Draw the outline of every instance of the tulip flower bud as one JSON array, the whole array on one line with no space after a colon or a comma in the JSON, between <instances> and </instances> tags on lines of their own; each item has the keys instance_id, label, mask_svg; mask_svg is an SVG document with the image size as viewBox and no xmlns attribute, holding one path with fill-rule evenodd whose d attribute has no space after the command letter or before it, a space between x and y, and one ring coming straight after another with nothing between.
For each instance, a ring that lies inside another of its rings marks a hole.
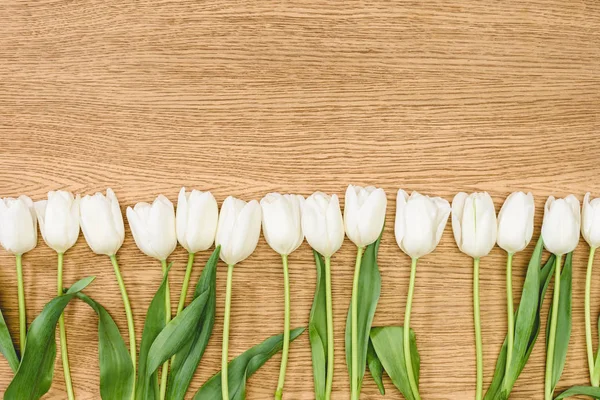
<instances>
[{"instance_id":1,"label":"tulip flower bud","mask_svg":"<svg viewBox=\"0 0 600 400\"><path fill-rule=\"evenodd\" d=\"M526 248L532 238L534 223L534 213L535 209L533 196L531 193L515 192L510 194L503 204L498 216L498 227L497 242L500 247L509 253L515 253L521 251Z\"/></svg>"},{"instance_id":2,"label":"tulip flower bud","mask_svg":"<svg viewBox=\"0 0 600 400\"><path fill-rule=\"evenodd\" d=\"M258 202L255 200L248 202L230 196L225 199L222 205L219 218L216 236L216 244L221 246L220 256L223 261L229 265L234 265L244 260L251 255L256 248L259 239L261 226L261 208Z\"/></svg>"},{"instance_id":3,"label":"tulip flower bud","mask_svg":"<svg viewBox=\"0 0 600 400\"><path fill-rule=\"evenodd\" d=\"M215 197L209 192L203 192L196 190L187 193L183 187L179 194L176 216L176 228L177 238L180 244L190 253L194 253L206 250L211 247L215 239L218 219L218 207Z\"/></svg>"},{"instance_id":4,"label":"tulip flower bud","mask_svg":"<svg viewBox=\"0 0 600 400\"><path fill-rule=\"evenodd\" d=\"M445 228L451 209L450 205L448 201L439 197L432 198L428 196L424 196L415 191L409 196L404 190L400 189L397 195L397 204L395 226L395 236L399 247L408 255L412 258L419 258L432 252L438 244Z\"/></svg>"},{"instance_id":5,"label":"tulip flower bud","mask_svg":"<svg viewBox=\"0 0 600 400\"><path fill-rule=\"evenodd\" d=\"M176 247L177 243L175 224L175 213L173 204L164 195L159 195L151 205L145 202L137 203L133 208L127 207L127 218L136 244L141 251L147 255L161 261L166 260Z\"/></svg>"},{"instance_id":6,"label":"tulip flower bud","mask_svg":"<svg viewBox=\"0 0 600 400\"><path fill-rule=\"evenodd\" d=\"M370 186L364 188L359 186L349 185L346 191L344 214L344 225L346 234L351 241L359 247L364 247L376 241L382 232L385 219L387 201L385 193L383 189Z\"/></svg>"},{"instance_id":7,"label":"tulip flower bud","mask_svg":"<svg viewBox=\"0 0 600 400\"><path fill-rule=\"evenodd\" d=\"M344 238L344 225L337 195L328 196L327 194L320 192L315 192L305 200L302 212L302 229L309 245L326 258L331 257L342 245Z\"/></svg>"},{"instance_id":8,"label":"tulip flower bud","mask_svg":"<svg viewBox=\"0 0 600 400\"><path fill-rule=\"evenodd\" d=\"M454 198L452 204L452 227L456 243L461 251L474 258L479 258L487 255L495 245L497 234L497 220L493 201L491 197L487 192L469 194L460 191Z\"/></svg>"},{"instance_id":9,"label":"tulip flower bud","mask_svg":"<svg viewBox=\"0 0 600 400\"><path fill-rule=\"evenodd\" d=\"M123 218L118 200L111 188L106 189L106 196L98 192L92 196L88 195L84 196L80 201L80 221L81 229L88 244L94 253L111 256L115 255L123 244L125 234Z\"/></svg>"},{"instance_id":10,"label":"tulip flower bud","mask_svg":"<svg viewBox=\"0 0 600 400\"><path fill-rule=\"evenodd\" d=\"M305 200L303 196L288 194L282 195L278 193L268 193L260 202L262 210L262 223L263 233L267 242L271 248L281 255L288 255L298 248L304 239L301 223L301 209Z\"/></svg>"},{"instance_id":11,"label":"tulip flower bud","mask_svg":"<svg viewBox=\"0 0 600 400\"><path fill-rule=\"evenodd\" d=\"M37 222L33 202L28 196L21 195L17 199L11 198L0 199L0 244L8 251L16 255L21 255L35 248L37 244Z\"/></svg>"},{"instance_id":12,"label":"tulip flower bud","mask_svg":"<svg viewBox=\"0 0 600 400\"><path fill-rule=\"evenodd\" d=\"M72 193L65 191L50 191L48 194L48 199L35 202L34 204L41 233L46 244L58 253L64 253L75 244L79 235L80 228L79 217L79 207L80 199L78 194L75 199Z\"/></svg>"},{"instance_id":13,"label":"tulip flower bud","mask_svg":"<svg viewBox=\"0 0 600 400\"><path fill-rule=\"evenodd\" d=\"M582 223L581 230L584 238L591 248L596 248L600 246L600 198L596 198L590 201L590 193L588 192L584 198L582 214Z\"/></svg>"},{"instance_id":14,"label":"tulip flower bud","mask_svg":"<svg viewBox=\"0 0 600 400\"><path fill-rule=\"evenodd\" d=\"M542 236L545 248L552 253L558 256L571 252L575 249L579 241L581 220L580 213L580 204L577 198L572 194L563 199L555 199L553 195L547 199L542 227Z\"/></svg>"}]
</instances>

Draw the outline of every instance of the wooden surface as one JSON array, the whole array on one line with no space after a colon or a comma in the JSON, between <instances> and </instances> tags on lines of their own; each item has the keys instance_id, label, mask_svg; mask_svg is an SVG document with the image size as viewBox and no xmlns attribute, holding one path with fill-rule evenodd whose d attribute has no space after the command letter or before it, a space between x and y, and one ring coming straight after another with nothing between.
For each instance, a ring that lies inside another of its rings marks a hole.
<instances>
[{"instance_id":1,"label":"wooden surface","mask_svg":"<svg viewBox=\"0 0 600 400\"><path fill-rule=\"evenodd\" d=\"M396 190L401 187L451 199L457 191L489 191L498 208L510 191L531 190L536 198L536 238L539 233L543 204L548 195L600 193L600 4L597 0L451 1L295 1L291 2L237 1L4 0L0 9L0 196L27 194L39 201L50 189L65 189L86 195L112 186L123 208L163 193L175 202L180 186L212 191L220 203L228 194L255 200L272 191L308 194L316 190L343 194L347 183L380 185L388 192L389 206L380 257L383 285L375 325L402 324L410 261L397 247L393 234ZM473 399L475 379L471 259L457 251L449 225L436 252L419 262L412 320L421 356L421 391L424 399ZM230 356L234 356L283 328L283 287L280 260L261 238L257 251L235 270ZM88 306L76 301L65 310L71 363L77 399L99 399L96 318ZM482 314L486 387L505 333L504 252L497 248L481 262ZM91 274L98 277L88 292L111 312L123 334L127 334L122 302L108 257L93 255L82 238L65 256L65 284ZM336 350L334 399L349 399L349 385L343 353L343 336L356 248L348 240L333 259L334 311ZM133 307L139 341L146 309L161 277L160 265L138 251L128 230L119 258ZM573 330L566 367L558 388L588 383L584 338L583 295L587 246L582 239L574 258ZM41 240L37 248L23 257L29 323L55 292L56 256ZM315 267L306 242L291 256L292 326L306 325L314 291ZM284 399L313 399L312 371L308 339L305 334L292 345ZM218 315L212 339L190 389L190 394L219 369L225 277L223 264L218 273ZM545 350L540 339L513 393L512 399L542 399ZM14 259L0 250L0 304L15 338L18 330ZM269 399L275 389L280 359L278 355L250 380L248 399ZM177 299L187 254L179 247L174 254L171 287ZM515 302L518 298L532 246L516 256L514 268ZM66 399L61 366L58 362L49 399ZM369 375L364 380L363 399L382 399ZM0 359L0 392L13 377L6 362ZM593 318L600 312L600 283L594 279ZM194 281L208 257L208 251L197 256ZM388 380L386 400L402 398Z\"/></svg>"}]
</instances>

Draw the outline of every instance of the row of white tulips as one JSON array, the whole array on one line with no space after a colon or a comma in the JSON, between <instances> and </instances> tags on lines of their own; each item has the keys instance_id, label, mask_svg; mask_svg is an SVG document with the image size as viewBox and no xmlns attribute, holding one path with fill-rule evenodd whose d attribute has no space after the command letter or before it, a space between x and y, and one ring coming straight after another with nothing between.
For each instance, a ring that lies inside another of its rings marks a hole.
<instances>
[{"instance_id":1,"label":"row of white tulips","mask_svg":"<svg viewBox=\"0 0 600 400\"><path fill-rule=\"evenodd\" d=\"M179 194L177 210L165 196L159 195L152 204L142 202L127 208L127 218L137 246L150 257L165 261L178 243L191 253L207 250L215 243L221 246L221 259L228 264L236 264L249 256L256 247L262 226L266 242L279 254L288 255L298 248L305 237L311 246L325 257L331 256L341 247L345 232L349 239L360 248L376 241L383 227L387 202L385 193L381 188L350 186L346 192L346 203L342 218L338 196L316 192L306 199L299 195L269 193L259 203L255 200L247 202L230 196L224 200L219 216L217 201L211 193L194 190L187 193L183 187ZM486 193L458 193L450 206L447 200L413 192L409 197L405 191L398 190L395 235L399 247L410 257L419 258L433 251L440 239L451 211L454 237L460 250L474 258L480 258L488 254L496 243L507 252L513 254L527 247L533 233L534 201L532 193L514 192L505 200L497 219L492 198ZM8 251L16 255L27 253L37 246L37 222L46 244L58 253L64 253L76 243L81 228L89 246L95 253L112 256L120 249L125 235L120 206L113 191L109 188L105 195L98 193L81 198L65 191L50 191L47 200L34 202L27 196L0 200L0 244ZM591 247L600 246L600 198L590 200L589 192L584 199L581 219L579 201L573 194L559 200L550 195L546 203L542 231L545 247L554 254L566 254L577 246L580 231Z\"/></svg>"},{"instance_id":2,"label":"row of white tulips","mask_svg":"<svg viewBox=\"0 0 600 400\"><path fill-rule=\"evenodd\" d=\"M270 193L259 202L255 200L248 202L230 196L223 202L220 212L215 197L209 192L180 190L177 208L163 195L159 195L151 204L142 202L127 208L127 218L136 244L143 253L160 261L166 272L166 261L179 242L190 254L186 282L189 276L194 254L208 249L214 244L221 247L220 257L228 266L227 292L223 346L223 397L227 399L227 347L233 266L251 255L256 248L262 228L266 241L282 258L287 277L287 256L299 247L305 238L309 245L328 260L342 245L345 234L358 247L357 268L364 248L377 240L382 231L386 213L387 201L384 189L349 185L346 191L343 217L338 196L317 192L306 198L298 195ZM514 254L526 248L532 238L534 219L534 200L531 193L515 192L506 199L497 217L492 199L487 193L457 193L450 207L448 200L398 190L396 206L395 235L398 246L413 259L412 287L416 260L432 252L438 244L451 213L454 237L460 250L475 259L475 276L478 280L479 259L489 253L496 243L509 254L508 269ZM124 224L118 200L111 189L107 189L106 194L98 193L81 197L65 191L49 191L47 200L33 202L28 196L0 200L0 245L17 256L22 350L25 343L26 329L22 288L21 256L37 245L37 223L46 244L59 254L59 295L62 288L62 255L76 243L81 228L88 244L95 253L111 257L120 286L127 314L132 359L135 366L136 346L132 316L128 298L115 256L125 240ZM593 250L600 245L600 199L590 200L589 192L584 198L582 218L579 201L572 194L563 199L548 198L543 219L542 234L544 246L559 257L573 250L578 245L580 231ZM479 327L477 292L475 308L478 372L478 399L481 391L481 333ZM66 347L62 353L69 398L71 393ZM282 391L287 350L285 345L278 391ZM184 283L178 311L182 308L189 281ZM289 303L286 307L286 332L289 324ZM61 341L64 335L64 327L61 323ZM353 309L356 303L353 292ZM409 376L412 385L415 377Z\"/></svg>"}]
</instances>

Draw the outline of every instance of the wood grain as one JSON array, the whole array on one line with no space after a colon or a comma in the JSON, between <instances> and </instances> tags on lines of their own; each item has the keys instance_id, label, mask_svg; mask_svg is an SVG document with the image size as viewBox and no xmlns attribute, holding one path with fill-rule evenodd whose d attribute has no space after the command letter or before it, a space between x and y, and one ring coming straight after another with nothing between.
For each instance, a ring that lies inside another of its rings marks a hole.
<instances>
[{"instance_id":1,"label":"wood grain","mask_svg":"<svg viewBox=\"0 0 600 400\"><path fill-rule=\"evenodd\" d=\"M316 190L343 194L347 183L379 185L388 192L389 210L380 255L383 286L375 324L401 324L409 274L409 259L398 249L393 236L395 193L399 187L450 198L458 191L490 191L498 208L511 190L530 190L536 196L536 238L540 230L543 203L548 195L600 193L600 2L596 0L420 1L294 1L78 0L3 0L0 9L0 196L27 194L39 201L50 189L65 189L86 195L112 186L124 207L163 193L175 202L180 186L212 191L220 203L228 194L255 200L273 190L307 195ZM422 361L420 385L424 399L465 399L474 398L475 362L471 296L472 270L470 259L457 250L448 226L438 250L419 263L412 317ZM233 356L283 328L283 283L279 258L261 238L257 251L235 270L230 352ZM88 307L77 301L66 309L72 371L78 399L99 399L96 318ZM504 253L498 248L482 261L482 312L486 385L490 382L496 357L505 333ZM108 309L126 335L123 307L109 259L92 254L82 238L65 256L65 284L91 274L98 278L88 292ZM349 399L349 387L343 350L343 335L350 294L355 247L347 241L333 260L336 361L333 399ZM133 306L139 340L147 306L160 280L160 266L137 250L129 231L119 257ZM588 382L584 334L583 297L587 246L582 240L574 258L573 331L566 367L558 389ZM55 292L55 255L43 242L24 258L28 321L32 321ZM315 286L315 269L309 247L305 244L291 256L292 326L306 326ZM285 399L314 399L309 346L306 334L293 343L286 384ZM190 394L219 368L225 276L223 265L218 274L218 313L214 334L191 387ZM540 339L513 393L512 399L542 399L545 344ZM17 334L16 282L12 256L0 251L0 305L16 338ZM269 399L277 385L278 355L250 380L248 399ZM518 298L532 246L516 256L514 268L515 302ZM179 247L173 256L172 290L178 294L185 266L186 253ZM61 366L57 362L54 382L47 399L66 399ZM381 399L374 382L366 377L362 399ZM6 388L12 376L6 361L0 360L0 392ZM593 285L593 315L600 313L600 284ZM194 280L198 277L208 252L197 256ZM388 380L386 400L402 398Z\"/></svg>"}]
</instances>

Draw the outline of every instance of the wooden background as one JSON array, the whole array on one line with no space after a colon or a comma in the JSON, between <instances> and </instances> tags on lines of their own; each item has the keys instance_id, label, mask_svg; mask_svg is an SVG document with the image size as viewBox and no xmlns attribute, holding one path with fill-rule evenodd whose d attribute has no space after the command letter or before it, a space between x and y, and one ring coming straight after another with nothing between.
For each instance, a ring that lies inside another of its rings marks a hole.
<instances>
[{"instance_id":1,"label":"wooden background","mask_svg":"<svg viewBox=\"0 0 600 400\"><path fill-rule=\"evenodd\" d=\"M123 208L163 193L175 202L180 186L212 191L220 203L228 194L255 200L272 191L308 194L316 190L343 194L348 183L381 185L388 192L389 208L380 256L383 285L375 325L402 324L410 261L397 247L393 234L396 190L401 187L451 199L457 191L489 191L498 207L512 190L530 190L536 196L536 238L539 233L544 201L548 195L600 193L600 2L596 0L422 1L243 1L3 0L0 9L0 196L27 194L37 201L50 189L65 189L86 195L112 186ZM424 399L469 399L474 397L475 361L471 295L472 277L471 259L457 251L449 225L437 250L419 263L412 321L422 359L421 390ZM234 356L283 328L283 287L280 260L261 238L257 251L235 270L230 356ZM76 301L66 309L70 356L77 399L99 399L96 318L88 306ZM482 313L486 387L489 382L505 331L504 252L497 248L482 261ZM65 285L90 274L98 278L87 292L107 307L125 335L127 331L121 299L108 257L93 255L82 238L65 256ZM333 259L336 362L333 399L349 399L349 387L343 350L343 336L356 248L348 240ZM133 307L139 341L147 306L161 278L160 265L137 250L128 228L119 258ZM587 246L582 239L574 260L573 330L566 367L558 389L588 382L584 339L583 294ZM39 246L23 258L29 323L55 293L56 256L41 240ZM315 270L309 246L305 244L291 256L292 326L306 326L315 286ZM309 342L305 334L292 345L285 399L313 399ZM190 394L219 368L225 276L223 264L218 273L218 315L212 339L191 386ZM513 393L513 399L542 399L545 349L540 339ZM14 259L0 250L0 304L15 338L18 330ZM276 388L278 355L250 380L248 399L269 399ZM177 299L185 265L186 252L179 247L174 254L171 287ZM514 270L515 302L518 298L532 246L516 256ZM61 366L58 362L49 399L66 399ZM0 359L0 392L6 388L12 376L6 361ZM371 378L366 376L362 399L381 399ZM600 313L600 281L593 286L593 315ZM194 281L208 257L208 251L197 256ZM387 399L402 398L387 380Z\"/></svg>"}]
</instances>

